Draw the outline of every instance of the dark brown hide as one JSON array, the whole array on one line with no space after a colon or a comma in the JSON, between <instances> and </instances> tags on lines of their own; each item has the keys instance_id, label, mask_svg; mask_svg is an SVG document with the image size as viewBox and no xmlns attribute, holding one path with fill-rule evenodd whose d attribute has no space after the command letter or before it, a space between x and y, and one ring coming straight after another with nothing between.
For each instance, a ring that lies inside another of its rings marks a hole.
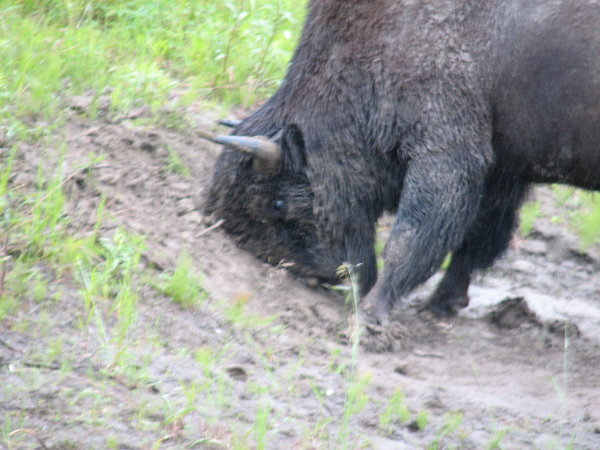
<instances>
[{"instance_id":1,"label":"dark brown hide","mask_svg":"<svg viewBox=\"0 0 600 450\"><path fill-rule=\"evenodd\" d=\"M344 262L361 264L362 290L368 293L377 279L373 248L375 220L387 209L397 216L385 250L385 268L373 292L382 319L396 300L431 276L450 251L454 256L450 267L429 304L438 314L450 314L468 302L467 291L472 271L489 266L505 249L515 226L516 213L529 183L561 182L588 189L600 190L600 2L561 0L312 0L302 37L283 85L267 103L238 126L234 134L276 138L283 151L280 171L267 177L253 171L251 157L225 149L217 161L206 210L225 220L224 226L241 245L274 264L283 259L296 263L292 269L302 275L334 280L336 267Z\"/></svg>"}]
</instances>

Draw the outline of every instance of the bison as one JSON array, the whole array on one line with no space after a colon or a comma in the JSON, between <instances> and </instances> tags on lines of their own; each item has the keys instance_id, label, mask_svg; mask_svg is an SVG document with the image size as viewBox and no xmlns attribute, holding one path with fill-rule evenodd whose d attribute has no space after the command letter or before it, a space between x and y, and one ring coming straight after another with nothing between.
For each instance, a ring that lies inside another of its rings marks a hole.
<instances>
[{"instance_id":1,"label":"bison","mask_svg":"<svg viewBox=\"0 0 600 450\"><path fill-rule=\"evenodd\" d=\"M281 87L265 104L234 128L234 135L218 138L226 147L218 158L208 193L206 211L224 220L223 227L244 247L268 262L290 261L299 275L334 282L340 263L360 264L360 291L374 300L376 317L383 322L396 301L435 273L450 252L453 256L449 267L427 305L438 315L450 315L468 304L468 288L473 271L487 268L506 249L516 225L518 209L531 183L564 183L590 190L600 190L600 1L589 0L311 0L302 36ZM374 244L376 220L387 210L396 216L384 251L385 267L378 280Z\"/></svg>"}]
</instances>

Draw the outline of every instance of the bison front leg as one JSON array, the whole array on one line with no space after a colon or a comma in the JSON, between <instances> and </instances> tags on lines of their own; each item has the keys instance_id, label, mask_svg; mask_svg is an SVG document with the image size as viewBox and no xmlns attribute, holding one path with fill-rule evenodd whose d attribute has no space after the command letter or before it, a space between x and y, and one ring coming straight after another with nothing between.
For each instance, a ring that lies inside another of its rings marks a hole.
<instances>
[{"instance_id":1,"label":"bison front leg","mask_svg":"<svg viewBox=\"0 0 600 450\"><path fill-rule=\"evenodd\" d=\"M385 266L383 275L376 285L374 294L377 319L381 322L385 322L394 303L411 290L428 279L439 267L448 253L458 249L479 212L481 199L483 195L489 154L487 148L473 148L463 146L450 148L447 152L441 150L424 152L411 160L404 179L403 189L395 222L389 237L384 254Z\"/></svg>"},{"instance_id":2,"label":"bison front leg","mask_svg":"<svg viewBox=\"0 0 600 450\"><path fill-rule=\"evenodd\" d=\"M490 266L496 258L506 250L516 225L516 218L518 209L522 202L525 191L524 183L518 179L505 173L501 174L496 173L489 177L484 197L481 202L480 211L460 247L453 255L451 263L447 271L427 305L428 309L438 316L447 316L454 315L458 309L467 306L469 302L468 291L471 275L474 270L483 270Z\"/></svg>"}]
</instances>

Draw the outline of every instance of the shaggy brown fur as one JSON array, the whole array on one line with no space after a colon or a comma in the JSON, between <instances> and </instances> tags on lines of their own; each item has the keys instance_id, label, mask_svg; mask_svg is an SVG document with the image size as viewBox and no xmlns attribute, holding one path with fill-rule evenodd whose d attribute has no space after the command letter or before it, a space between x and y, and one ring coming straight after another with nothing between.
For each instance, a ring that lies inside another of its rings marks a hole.
<instances>
[{"instance_id":1,"label":"shaggy brown fur","mask_svg":"<svg viewBox=\"0 0 600 450\"><path fill-rule=\"evenodd\" d=\"M505 249L515 226L516 213L529 183L556 182L600 190L600 5L599 1L538 0L312 0L301 40L283 84L273 97L234 131L239 135L277 137L284 151L281 171L271 177L254 173L250 157L225 148L217 163L206 209L225 220L225 228L245 247L270 262L290 260L299 274L333 280L341 262L362 264L362 293L369 292L377 278L373 247L375 221L387 209L397 216L385 251L385 269L372 294L376 297L379 318L385 318L394 302L432 275L450 251L454 254L450 267L429 304L438 314L450 314L468 302L467 291L472 271L489 266Z\"/></svg>"}]
</instances>

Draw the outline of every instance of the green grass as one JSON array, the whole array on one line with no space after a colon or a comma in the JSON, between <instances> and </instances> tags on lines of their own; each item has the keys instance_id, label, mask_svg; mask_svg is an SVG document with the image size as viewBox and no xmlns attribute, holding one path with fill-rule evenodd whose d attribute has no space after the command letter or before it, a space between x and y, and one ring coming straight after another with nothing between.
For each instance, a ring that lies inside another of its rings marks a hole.
<instances>
[{"instance_id":1,"label":"green grass","mask_svg":"<svg viewBox=\"0 0 600 450\"><path fill-rule=\"evenodd\" d=\"M143 238L119 229L111 237L97 238L105 199L99 200L97 216L98 221L91 234L74 235L68 230L71 223L66 211L66 196L64 187L75 174L94 166L100 159L94 158L68 174L64 173L62 159L53 167L40 164L33 190L10 188L8 181L16 154L14 150L5 162L0 183L1 210L3 237L3 258L1 266L0 320L17 311L20 304L30 302L38 303L43 307L57 285L66 278L78 285L83 307L87 317L84 321L92 320L96 325L103 344L111 350L113 364L119 359L124 349L129 330L135 321L137 297L135 279L138 275L141 255L144 248Z\"/></svg>"},{"instance_id":2,"label":"green grass","mask_svg":"<svg viewBox=\"0 0 600 450\"><path fill-rule=\"evenodd\" d=\"M446 415L444 425L438 431L432 443L428 448L428 450L438 450L445 447L442 446L443 440L446 437L456 433L459 428L463 422L463 413L450 413Z\"/></svg>"},{"instance_id":3,"label":"green grass","mask_svg":"<svg viewBox=\"0 0 600 450\"><path fill-rule=\"evenodd\" d=\"M74 174L62 171L61 148L56 143L74 96L82 95L84 107L76 110L92 119L101 113L117 119L133 108L143 107L150 112L134 122L182 128L188 104L219 102L225 110L234 105L249 106L273 93L284 74L303 19L305 2L255 0L251 1L91 0L6 0L0 4L0 146L45 137L57 151L41 161L35 188L10 186L17 146L7 156L4 152L0 169L0 219L2 228L0 260L0 320L7 320L14 329L37 328L38 333L50 333L54 324L46 312L39 314L45 319L28 319L20 316L30 302L40 304L42 309L61 300L62 285L74 283L82 305L74 318L80 331L97 337L97 354L106 364L105 370L92 375L101 382L116 375L134 387L146 382L148 362L137 353L130 333L136 324L142 287L150 284L141 263L145 239L122 228L108 236L101 234L106 198L99 199L95 227L83 234L74 233L66 209L68 199L64 188ZM214 360L201 383L182 384L183 399L175 403L163 426L172 427L204 403L210 404L214 422L227 410L231 388L227 375ZM199 306L206 297L200 273L195 270L191 258L183 256L173 271L167 271L156 287L177 303L186 307ZM267 393L262 395L250 432L230 432L242 447L266 447L271 427ZM222 303L224 316L233 326L246 330L263 327L273 321L248 313L244 302ZM57 336L40 353L47 361L62 361L67 373L70 369L64 337ZM182 176L189 176L189 170L170 146L166 169ZM101 425L94 400L90 413L81 420ZM5 422L4 443L16 424ZM91 159L79 172L98 163L99 159ZM48 164L58 156L58 164Z\"/></svg>"},{"instance_id":4,"label":"green grass","mask_svg":"<svg viewBox=\"0 0 600 450\"><path fill-rule=\"evenodd\" d=\"M304 13L305 2L288 0L221 1L171 0L99 0L4 0L0 7L0 128L8 138L23 136L33 137L46 133L62 123L64 99L85 93L92 99L87 113L94 117L100 106L99 100L104 94L110 101L110 109L115 113L146 104L156 113L167 104L176 109L198 99L214 99L230 104L249 105L273 92L282 78L298 36ZM44 122L37 128L31 126L32 118Z\"/></svg>"},{"instance_id":5,"label":"green grass","mask_svg":"<svg viewBox=\"0 0 600 450\"><path fill-rule=\"evenodd\" d=\"M163 274L162 281L155 286L167 296L171 297L174 302L180 305L188 307L197 306L202 300L206 299L206 292L202 286L202 281L203 277L194 267L193 262L189 255L185 254L179 258L179 261L173 273L167 273Z\"/></svg>"},{"instance_id":6,"label":"green grass","mask_svg":"<svg viewBox=\"0 0 600 450\"><path fill-rule=\"evenodd\" d=\"M206 441L236 448L267 448L276 419L271 399L285 390L294 373L284 382L270 372L275 352L254 338L257 333L277 335L273 317L261 317L248 310L248 296L229 300L220 299L207 306L202 276L186 254L157 281L151 282L140 259L145 250L144 238L119 227L107 236L104 226L107 198L98 198L95 226L90 231L76 230L67 213L68 198L65 187L74 176L101 162L93 156L86 164L67 174L63 169L64 146L56 145L72 96L85 95L87 106L79 112L93 118L101 113L117 119L133 108L144 107L150 111L150 118L136 119L136 123L181 126L184 107L196 101L249 106L273 92L282 78L295 45L304 12L304 2L281 1L101 1L2 1L0 31L0 145L45 137L57 151L42 159L34 188L10 186L17 146L4 158L0 174L0 218L6 239L0 262L3 278L0 300L0 319L16 320L27 302L44 306L60 303L63 284L74 285L81 302L74 319L78 332L91 334L96 343L95 356L104 365L102 370L88 374L95 386L71 397L78 405L89 406L76 420L83 424L102 427L105 423L101 411L107 406L100 392L115 377L134 389L149 384L152 354L139 351L133 335L144 287L152 286L183 307L204 307L206 313L223 317L229 338L190 352L200 370L195 380L180 380L180 395L165 399L159 421L141 407L132 415L138 427L149 431L178 429L189 416L206 418L209 425L217 427L229 413L233 384L224 366L229 350L228 340L244 339L270 381L268 387L250 383L248 392L256 401L256 409L248 412L248 427L236 427L233 423ZM346 428L335 441L349 447L350 421L365 408L369 398L369 377L349 380L345 406L336 423ZM51 364L58 362L67 377L73 370L74 361L66 336L57 335L36 353ZM45 313L18 326L36 328L38 333L49 334L53 329L52 317ZM190 172L174 149L168 148L167 170L185 177ZM5 421L2 441L7 442L17 424ZM356 343L351 361L339 365L348 368L356 362ZM117 447L117 438L107 437L107 445ZM157 449L166 443L162 438L152 441Z\"/></svg>"},{"instance_id":7,"label":"green grass","mask_svg":"<svg viewBox=\"0 0 600 450\"><path fill-rule=\"evenodd\" d=\"M553 203L558 212L550 217L551 221L565 224L576 234L579 239L581 250L585 251L592 246L600 244L600 195L595 192L586 191L568 186L555 184L551 186L554 199ZM533 230L536 220L549 214L542 207L542 202L534 200L526 203L520 210L520 231L523 236L529 236Z\"/></svg>"},{"instance_id":8,"label":"green grass","mask_svg":"<svg viewBox=\"0 0 600 450\"><path fill-rule=\"evenodd\" d=\"M595 244L600 244L600 196L598 193L584 192L580 192L582 207L576 213L573 221L583 249L586 249Z\"/></svg>"},{"instance_id":9,"label":"green grass","mask_svg":"<svg viewBox=\"0 0 600 450\"><path fill-rule=\"evenodd\" d=\"M541 213L541 206L540 202L535 201L526 203L521 209L520 214L520 230L522 235L526 236L530 235L533 230L534 225Z\"/></svg>"},{"instance_id":10,"label":"green grass","mask_svg":"<svg viewBox=\"0 0 600 450\"><path fill-rule=\"evenodd\" d=\"M191 173L188 167L184 163L179 155L171 146L167 146L168 154L168 166L169 171L180 175L184 177L190 177Z\"/></svg>"},{"instance_id":11,"label":"green grass","mask_svg":"<svg viewBox=\"0 0 600 450\"><path fill-rule=\"evenodd\" d=\"M406 423L410 421L411 417L411 413L406 404L404 393L401 390L397 389L391 397L388 403L380 417L379 422L380 427L384 430L389 430L394 425L398 423Z\"/></svg>"}]
</instances>

